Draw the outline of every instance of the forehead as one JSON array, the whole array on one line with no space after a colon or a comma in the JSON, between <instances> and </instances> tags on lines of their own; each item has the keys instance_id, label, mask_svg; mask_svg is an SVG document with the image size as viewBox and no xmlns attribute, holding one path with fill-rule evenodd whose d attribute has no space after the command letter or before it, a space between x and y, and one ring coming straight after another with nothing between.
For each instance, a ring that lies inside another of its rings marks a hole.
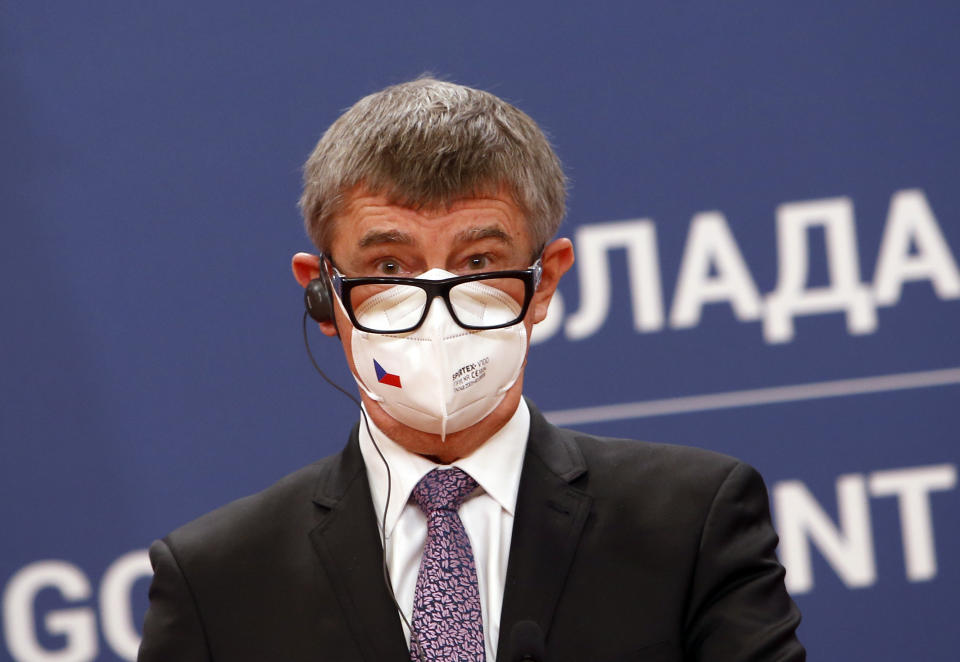
<instances>
[{"instance_id":1,"label":"forehead","mask_svg":"<svg viewBox=\"0 0 960 662\"><path fill-rule=\"evenodd\" d=\"M446 206L422 209L406 207L392 202L385 196L360 191L350 195L334 222L330 248L338 252L359 250L380 244L397 244L422 248L452 247L460 244L483 241L494 241L528 251L531 247L529 226L523 213L508 194L497 194L457 200Z\"/></svg>"}]
</instances>

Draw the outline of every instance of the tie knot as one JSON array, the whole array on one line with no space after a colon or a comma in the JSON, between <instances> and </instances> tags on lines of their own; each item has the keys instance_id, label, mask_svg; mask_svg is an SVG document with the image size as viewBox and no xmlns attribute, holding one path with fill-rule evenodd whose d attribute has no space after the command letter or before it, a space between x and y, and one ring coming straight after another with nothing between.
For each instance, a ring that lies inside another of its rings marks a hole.
<instances>
[{"instance_id":1,"label":"tie knot","mask_svg":"<svg viewBox=\"0 0 960 662\"><path fill-rule=\"evenodd\" d=\"M461 469L455 467L447 470L434 469L424 476L418 483L413 491L413 497L416 502L425 513L444 509L456 511L465 498L477 487L477 482Z\"/></svg>"}]
</instances>

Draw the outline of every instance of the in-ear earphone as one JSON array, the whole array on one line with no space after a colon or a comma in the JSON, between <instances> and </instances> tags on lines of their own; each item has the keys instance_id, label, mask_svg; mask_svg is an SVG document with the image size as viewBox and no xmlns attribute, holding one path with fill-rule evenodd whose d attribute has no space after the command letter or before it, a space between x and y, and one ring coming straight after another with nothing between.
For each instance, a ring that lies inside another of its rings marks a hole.
<instances>
[{"instance_id":1,"label":"in-ear earphone","mask_svg":"<svg viewBox=\"0 0 960 662\"><path fill-rule=\"evenodd\" d=\"M319 276L310 281L305 288L304 297L304 302L307 313L318 323L322 323L334 321L333 295L328 273L326 271L326 257L322 253L318 259Z\"/></svg>"},{"instance_id":2,"label":"in-ear earphone","mask_svg":"<svg viewBox=\"0 0 960 662\"><path fill-rule=\"evenodd\" d=\"M307 313L317 322L321 323L333 321L334 316L333 309L333 304L330 286L326 278L322 277L312 279L305 288L304 297L304 302Z\"/></svg>"}]
</instances>

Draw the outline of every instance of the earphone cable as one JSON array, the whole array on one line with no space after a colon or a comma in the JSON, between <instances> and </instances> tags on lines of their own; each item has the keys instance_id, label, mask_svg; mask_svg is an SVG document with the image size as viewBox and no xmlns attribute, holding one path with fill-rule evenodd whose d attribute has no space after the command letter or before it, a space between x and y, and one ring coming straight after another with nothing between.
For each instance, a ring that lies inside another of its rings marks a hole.
<instances>
[{"instance_id":1,"label":"earphone cable","mask_svg":"<svg viewBox=\"0 0 960 662\"><path fill-rule=\"evenodd\" d=\"M383 577L390 597L396 609L411 635L410 646L414 648L420 662L426 662L425 655L416 633L400 606L395 594L386 559L386 523L392 491L392 474L388 463L371 430L369 420L361 401L351 393L330 379L320 367L312 352L309 342L307 328L307 313L305 310L302 317L302 331L305 348L310 361L314 368L327 383L350 399L359 408L368 435L371 440L376 451L386 470L387 482L386 497L380 524L381 541L384 547L382 558L382 567Z\"/></svg>"}]
</instances>

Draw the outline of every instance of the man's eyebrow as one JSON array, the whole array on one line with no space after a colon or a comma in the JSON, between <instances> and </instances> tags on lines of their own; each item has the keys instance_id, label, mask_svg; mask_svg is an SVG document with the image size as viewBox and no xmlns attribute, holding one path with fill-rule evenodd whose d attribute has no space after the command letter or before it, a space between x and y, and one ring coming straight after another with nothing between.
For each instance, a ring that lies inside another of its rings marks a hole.
<instances>
[{"instance_id":1,"label":"man's eyebrow","mask_svg":"<svg viewBox=\"0 0 960 662\"><path fill-rule=\"evenodd\" d=\"M364 235L359 242L359 248L365 248L373 245L386 244L392 244L415 245L416 241L411 235L395 230L372 230Z\"/></svg>"},{"instance_id":2,"label":"man's eyebrow","mask_svg":"<svg viewBox=\"0 0 960 662\"><path fill-rule=\"evenodd\" d=\"M456 235L457 242L466 243L491 238L500 240L506 244L512 245L513 241L511 237L503 229L495 225L490 226L469 228L460 232Z\"/></svg>"}]
</instances>

